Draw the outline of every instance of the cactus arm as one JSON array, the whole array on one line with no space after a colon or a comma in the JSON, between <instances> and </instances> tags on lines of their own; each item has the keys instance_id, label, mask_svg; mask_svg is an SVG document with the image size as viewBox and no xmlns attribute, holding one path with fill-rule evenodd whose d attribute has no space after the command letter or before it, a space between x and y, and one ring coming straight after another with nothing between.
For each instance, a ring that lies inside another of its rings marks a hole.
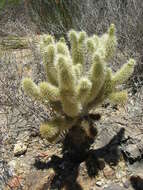
<instances>
[{"instance_id":1,"label":"cactus arm","mask_svg":"<svg viewBox=\"0 0 143 190\"><path fill-rule=\"evenodd\" d=\"M86 56L86 46L85 42L86 38L86 33L84 32L79 32L78 37L78 42L77 44L76 51L74 51L74 58L73 60L75 64L79 63L80 64L84 66L85 66Z\"/></svg>"},{"instance_id":2,"label":"cactus arm","mask_svg":"<svg viewBox=\"0 0 143 190\"><path fill-rule=\"evenodd\" d=\"M50 35L45 34L44 36L43 34L43 43L46 45L44 46L48 46L50 44L54 44L54 37Z\"/></svg>"},{"instance_id":3,"label":"cactus arm","mask_svg":"<svg viewBox=\"0 0 143 190\"><path fill-rule=\"evenodd\" d=\"M117 44L117 41L115 33L115 28L114 24L111 24L111 25L108 31L108 36L107 40L105 44L105 56L104 60L108 62L112 58L115 53L116 48Z\"/></svg>"},{"instance_id":4,"label":"cactus arm","mask_svg":"<svg viewBox=\"0 0 143 190\"><path fill-rule=\"evenodd\" d=\"M70 57L70 55L68 47L66 44L67 43L59 42L56 44L57 48L57 53L60 54L64 55L65 56Z\"/></svg>"},{"instance_id":5,"label":"cactus arm","mask_svg":"<svg viewBox=\"0 0 143 190\"><path fill-rule=\"evenodd\" d=\"M51 142L55 141L58 137L60 133L59 127L57 126L55 126L55 122L49 121L51 122L48 122L41 124L40 129L40 133L43 138L45 138L50 142Z\"/></svg>"},{"instance_id":6,"label":"cactus arm","mask_svg":"<svg viewBox=\"0 0 143 190\"><path fill-rule=\"evenodd\" d=\"M115 87L112 82L112 74L113 76L112 71L110 68L107 68L105 79L105 81L102 89L101 90L100 94L104 95L103 96L103 100L104 99L108 98L109 94L113 92L115 89Z\"/></svg>"},{"instance_id":7,"label":"cactus arm","mask_svg":"<svg viewBox=\"0 0 143 190\"><path fill-rule=\"evenodd\" d=\"M82 43L81 44L85 42L83 41L85 41L87 37L86 32L82 31L80 33L79 31L79 36L78 43Z\"/></svg>"},{"instance_id":8,"label":"cactus arm","mask_svg":"<svg viewBox=\"0 0 143 190\"><path fill-rule=\"evenodd\" d=\"M91 67L91 65L93 58L94 53L96 49L96 43L94 41L93 37L89 37L91 38L87 38L86 42L87 54L86 61L88 66Z\"/></svg>"},{"instance_id":9,"label":"cactus arm","mask_svg":"<svg viewBox=\"0 0 143 190\"><path fill-rule=\"evenodd\" d=\"M97 106L102 104L109 96L112 92L113 92L114 88L112 84L112 73L111 69L107 68L107 71L106 71L104 84L101 89L98 95L93 101L89 102L88 106L87 104L87 109L89 110L93 108L93 107L97 107Z\"/></svg>"},{"instance_id":10,"label":"cactus arm","mask_svg":"<svg viewBox=\"0 0 143 190\"><path fill-rule=\"evenodd\" d=\"M76 46L78 42L77 32L73 30L70 30L68 34L68 37L72 47L76 47Z\"/></svg>"},{"instance_id":11,"label":"cactus arm","mask_svg":"<svg viewBox=\"0 0 143 190\"><path fill-rule=\"evenodd\" d=\"M83 70L83 68L81 64L75 64L77 65L73 65L73 67L77 81L78 80L81 78Z\"/></svg>"},{"instance_id":12,"label":"cactus arm","mask_svg":"<svg viewBox=\"0 0 143 190\"><path fill-rule=\"evenodd\" d=\"M98 36L94 34L92 38L93 38L95 45L96 50L99 46L99 37Z\"/></svg>"},{"instance_id":13,"label":"cactus arm","mask_svg":"<svg viewBox=\"0 0 143 190\"><path fill-rule=\"evenodd\" d=\"M32 81L33 80L29 78L25 78L24 80L23 78L22 85L22 86L27 95L35 99L36 100L40 99L40 92L38 86Z\"/></svg>"},{"instance_id":14,"label":"cactus arm","mask_svg":"<svg viewBox=\"0 0 143 190\"><path fill-rule=\"evenodd\" d=\"M45 100L49 101L49 100L54 102L60 100L60 98L59 89L56 87L47 82L41 82L39 86L40 90L40 95L43 101L45 101Z\"/></svg>"},{"instance_id":15,"label":"cactus arm","mask_svg":"<svg viewBox=\"0 0 143 190\"><path fill-rule=\"evenodd\" d=\"M85 45L86 33L82 31L83 32L78 32L80 33L73 31L75 30L71 30L69 33L69 35L68 35L71 46L71 52L73 63L74 64L79 64L79 63L83 65L85 62Z\"/></svg>"},{"instance_id":16,"label":"cactus arm","mask_svg":"<svg viewBox=\"0 0 143 190\"><path fill-rule=\"evenodd\" d=\"M59 42L66 43L64 36L63 38L62 36L59 40Z\"/></svg>"},{"instance_id":17,"label":"cactus arm","mask_svg":"<svg viewBox=\"0 0 143 190\"><path fill-rule=\"evenodd\" d=\"M86 41L87 51L89 55L92 55L95 51L95 43L93 38L91 37L90 39L89 37Z\"/></svg>"},{"instance_id":18,"label":"cactus arm","mask_svg":"<svg viewBox=\"0 0 143 190\"><path fill-rule=\"evenodd\" d=\"M66 90L75 91L75 75L74 71L72 67L71 60L64 56L60 55L59 55L57 60L57 64L55 65L57 65L58 77L59 86L60 90Z\"/></svg>"},{"instance_id":19,"label":"cactus arm","mask_svg":"<svg viewBox=\"0 0 143 190\"><path fill-rule=\"evenodd\" d=\"M48 45L43 54L43 61L45 68L47 78L50 83L54 85L57 85L57 79L55 73L57 72L56 69L54 62L55 62L56 53L56 49L54 45L53 44L49 44L51 45Z\"/></svg>"},{"instance_id":20,"label":"cactus arm","mask_svg":"<svg viewBox=\"0 0 143 190\"><path fill-rule=\"evenodd\" d=\"M127 80L133 72L135 63L134 59L131 59L125 64L114 75L106 63L112 58L115 52L117 43L115 31L115 27L112 23L107 33L99 37L95 35L88 37L84 31L78 32L71 30L68 34L70 49L67 45L64 38L62 38L57 42L49 35L43 35L40 47L48 82L41 82L38 87L30 78L24 79L22 85L25 92L31 97L39 101L53 110L53 114L56 118L42 124L40 128L41 136L47 138L51 142L56 140L63 131L81 123L85 115L88 115L89 110L102 104L105 100L109 100L112 103L124 104L127 99L127 91L118 91L118 86Z\"/></svg>"},{"instance_id":21,"label":"cactus arm","mask_svg":"<svg viewBox=\"0 0 143 190\"><path fill-rule=\"evenodd\" d=\"M71 48L71 54L73 61L74 65L76 61L76 52L78 44L78 39L77 32L73 30L70 30L68 34L68 38L70 42Z\"/></svg>"},{"instance_id":22,"label":"cactus arm","mask_svg":"<svg viewBox=\"0 0 143 190\"><path fill-rule=\"evenodd\" d=\"M95 99L100 91L104 83L105 77L105 65L103 61L98 54L95 54L93 59L93 63L89 72L89 78L92 84L92 86L89 98L88 102L89 101L91 101Z\"/></svg>"},{"instance_id":23,"label":"cactus arm","mask_svg":"<svg viewBox=\"0 0 143 190\"><path fill-rule=\"evenodd\" d=\"M84 104L86 104L89 96L92 85L92 84L89 79L88 79L84 77L80 79L77 89L77 94L79 95L77 95L79 100L84 107Z\"/></svg>"},{"instance_id":24,"label":"cactus arm","mask_svg":"<svg viewBox=\"0 0 143 190\"><path fill-rule=\"evenodd\" d=\"M40 46L40 50L42 54L43 53L45 48L50 44L54 44L55 43L54 40L53 36L45 34L41 36L40 39L40 44L39 42Z\"/></svg>"},{"instance_id":25,"label":"cactus arm","mask_svg":"<svg viewBox=\"0 0 143 190\"><path fill-rule=\"evenodd\" d=\"M75 119L62 118L56 117L58 118L55 118L48 122L46 122L42 124L41 123L40 129L40 133L42 137L47 139L50 142L56 141L56 140L62 131L69 129L74 125L77 120Z\"/></svg>"},{"instance_id":26,"label":"cactus arm","mask_svg":"<svg viewBox=\"0 0 143 190\"><path fill-rule=\"evenodd\" d=\"M112 81L114 85L119 85L123 83L128 80L129 76L130 77L134 70L135 61L132 59L130 59L127 63L122 66L120 70L117 71L113 76Z\"/></svg>"},{"instance_id":27,"label":"cactus arm","mask_svg":"<svg viewBox=\"0 0 143 190\"><path fill-rule=\"evenodd\" d=\"M110 102L117 104L121 104L121 105L125 104L128 98L128 96L127 91L123 90L125 91L115 92L110 94L109 97Z\"/></svg>"},{"instance_id":28,"label":"cactus arm","mask_svg":"<svg viewBox=\"0 0 143 190\"><path fill-rule=\"evenodd\" d=\"M58 75L59 87L61 99L62 104L63 108L63 111L69 116L74 117L78 115L80 110L79 102L77 101L76 88L76 83L75 74L71 64L70 65L70 60L67 59L62 56L60 56L58 60Z\"/></svg>"}]
</instances>

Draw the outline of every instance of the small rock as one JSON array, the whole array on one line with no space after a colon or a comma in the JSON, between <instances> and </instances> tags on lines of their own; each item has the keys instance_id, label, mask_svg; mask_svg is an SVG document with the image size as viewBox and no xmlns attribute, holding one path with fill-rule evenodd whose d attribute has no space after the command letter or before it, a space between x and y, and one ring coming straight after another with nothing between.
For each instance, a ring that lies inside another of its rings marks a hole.
<instances>
[{"instance_id":1,"label":"small rock","mask_svg":"<svg viewBox=\"0 0 143 190\"><path fill-rule=\"evenodd\" d=\"M24 154L27 150L27 146L21 142L20 142L16 144L14 148L14 155L16 156Z\"/></svg>"},{"instance_id":2,"label":"small rock","mask_svg":"<svg viewBox=\"0 0 143 190\"><path fill-rule=\"evenodd\" d=\"M96 184L99 188L100 187L103 185L103 181L99 180L101 181L97 181Z\"/></svg>"},{"instance_id":3,"label":"small rock","mask_svg":"<svg viewBox=\"0 0 143 190\"><path fill-rule=\"evenodd\" d=\"M123 186L127 189L131 186L129 185L131 185L129 180L125 178L122 179Z\"/></svg>"},{"instance_id":4,"label":"small rock","mask_svg":"<svg viewBox=\"0 0 143 190\"><path fill-rule=\"evenodd\" d=\"M110 179L114 177L115 173L115 172L111 167L107 165L104 169L103 171L104 175L107 179Z\"/></svg>"}]
</instances>

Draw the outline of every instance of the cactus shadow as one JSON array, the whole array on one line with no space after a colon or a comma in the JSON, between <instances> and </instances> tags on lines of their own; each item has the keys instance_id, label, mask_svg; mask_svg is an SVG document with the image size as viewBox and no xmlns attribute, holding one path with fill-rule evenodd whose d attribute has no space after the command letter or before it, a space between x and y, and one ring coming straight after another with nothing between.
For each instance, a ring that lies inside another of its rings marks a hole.
<instances>
[{"instance_id":1,"label":"cactus shadow","mask_svg":"<svg viewBox=\"0 0 143 190\"><path fill-rule=\"evenodd\" d=\"M89 150L88 155L86 159L86 166L89 177L94 177L99 174L97 173L105 167L105 164L107 164L111 166L116 166L118 163L121 157L121 151L119 146L120 146L123 139L124 139L124 135L125 129L123 128L121 128L117 134L113 137L107 145L98 149L92 150L94 149Z\"/></svg>"},{"instance_id":2,"label":"cactus shadow","mask_svg":"<svg viewBox=\"0 0 143 190\"><path fill-rule=\"evenodd\" d=\"M137 190L142 190L143 188L143 179L141 177L137 176L132 176L130 179L131 184L134 189Z\"/></svg>"},{"instance_id":3,"label":"cactus shadow","mask_svg":"<svg viewBox=\"0 0 143 190\"><path fill-rule=\"evenodd\" d=\"M64 186L64 189L69 190L83 190L82 186L78 183L77 179L80 171L80 164L85 161L85 164L88 176L92 178L96 176L101 169L102 171L106 163L110 165L116 165L119 161L121 154L120 149L119 151L119 146L121 143L124 136L124 129L122 128L110 141L107 145L101 148L93 150L94 149L90 149L90 147L94 140L91 138L87 138L85 142L84 142L78 146L76 145L72 142L70 134L68 134L63 143L63 157L61 158L55 155L52 156L50 161L46 164L43 166L38 164L38 168L41 169L49 168L53 168L55 175L51 182L50 189L62 189ZM83 136L83 134L79 131L81 135ZM73 132L72 135L73 137Z\"/></svg>"}]
</instances>

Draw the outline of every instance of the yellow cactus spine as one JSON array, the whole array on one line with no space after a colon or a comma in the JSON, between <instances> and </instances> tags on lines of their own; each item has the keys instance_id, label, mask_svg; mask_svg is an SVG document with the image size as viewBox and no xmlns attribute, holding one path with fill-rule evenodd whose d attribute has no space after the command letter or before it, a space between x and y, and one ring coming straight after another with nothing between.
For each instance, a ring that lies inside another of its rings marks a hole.
<instances>
[{"instance_id":1,"label":"yellow cactus spine","mask_svg":"<svg viewBox=\"0 0 143 190\"><path fill-rule=\"evenodd\" d=\"M80 106L78 100L77 101L76 85L76 80L74 71L71 64L70 65L70 60L67 59L62 56L60 56L58 60L58 66L57 64L58 72L59 90L60 90L61 102L62 102L63 110L68 116L73 117L77 116L78 115L80 110Z\"/></svg>"},{"instance_id":2,"label":"yellow cactus spine","mask_svg":"<svg viewBox=\"0 0 143 190\"><path fill-rule=\"evenodd\" d=\"M64 36L63 38L62 36L59 40L59 42L66 43Z\"/></svg>"},{"instance_id":3,"label":"yellow cactus spine","mask_svg":"<svg viewBox=\"0 0 143 190\"><path fill-rule=\"evenodd\" d=\"M48 45L43 54L43 61L45 68L46 73L48 81L54 85L57 85L57 78L55 74L56 73L55 60L56 54L56 50L55 45L51 44L49 45Z\"/></svg>"},{"instance_id":4,"label":"yellow cactus spine","mask_svg":"<svg viewBox=\"0 0 143 190\"><path fill-rule=\"evenodd\" d=\"M122 66L121 69L116 72L113 76L112 81L114 84L115 85L119 85L125 82L130 77L134 70L135 62L133 59L130 59L127 63Z\"/></svg>"},{"instance_id":5,"label":"yellow cactus spine","mask_svg":"<svg viewBox=\"0 0 143 190\"><path fill-rule=\"evenodd\" d=\"M85 77L84 77L80 79L77 89L77 92L79 100L83 106L86 104L90 94L90 92L92 85L91 81L87 78Z\"/></svg>"},{"instance_id":6,"label":"yellow cactus spine","mask_svg":"<svg viewBox=\"0 0 143 190\"><path fill-rule=\"evenodd\" d=\"M77 65L73 65L74 72L77 80L79 80L81 78L83 70L83 68L81 64L75 64Z\"/></svg>"},{"instance_id":7,"label":"yellow cactus spine","mask_svg":"<svg viewBox=\"0 0 143 190\"><path fill-rule=\"evenodd\" d=\"M46 47L50 44L54 44L54 40L53 36L45 34L41 36L40 37L40 50L43 55L43 53Z\"/></svg>"},{"instance_id":8,"label":"yellow cactus spine","mask_svg":"<svg viewBox=\"0 0 143 190\"><path fill-rule=\"evenodd\" d=\"M57 53L60 54L64 55L65 56L70 57L70 55L68 47L66 44L67 43L59 42L57 44Z\"/></svg>"},{"instance_id":9,"label":"yellow cactus spine","mask_svg":"<svg viewBox=\"0 0 143 190\"><path fill-rule=\"evenodd\" d=\"M83 31L79 32L72 30L68 33L68 37L70 44L66 43L65 39L61 38L57 42L51 35L45 35L41 38L42 42L40 41L41 52L47 78L47 81L42 82L37 86L31 79L27 78L23 80L22 85L24 90L28 95L46 106L50 106L54 113L55 118L42 124L40 128L41 136L47 138L50 142L55 141L63 130L68 129L76 125L81 125L81 124L86 113L88 115L89 110L100 105L105 101L109 101L113 103L124 104L127 99L127 91L119 91L119 86L127 80L132 75L134 68L135 62L132 58L125 64L114 74L107 64L114 54L116 49L117 43L115 26L112 24L106 33L101 36L94 35L90 37Z\"/></svg>"},{"instance_id":10,"label":"yellow cactus spine","mask_svg":"<svg viewBox=\"0 0 143 190\"><path fill-rule=\"evenodd\" d=\"M104 83L99 93L95 99L93 101L89 102L88 107L90 109L97 106L102 104L109 96L112 92L113 92L114 88L112 84L112 72L110 68L107 68L106 72L105 77Z\"/></svg>"},{"instance_id":11,"label":"yellow cactus spine","mask_svg":"<svg viewBox=\"0 0 143 190\"><path fill-rule=\"evenodd\" d=\"M109 68L107 68L106 73L105 80L102 90L101 94L102 92L104 99L108 98L109 94L113 92L112 91L116 90L115 89L115 86L113 86L112 81L112 70Z\"/></svg>"},{"instance_id":12,"label":"yellow cactus spine","mask_svg":"<svg viewBox=\"0 0 143 190\"><path fill-rule=\"evenodd\" d=\"M115 53L116 47L117 45L117 41L115 33L115 28L114 24L111 24L111 25L108 31L108 35L107 42L105 44L105 59L104 57L105 61L110 61L110 60L113 56Z\"/></svg>"},{"instance_id":13,"label":"yellow cactus spine","mask_svg":"<svg viewBox=\"0 0 143 190\"><path fill-rule=\"evenodd\" d=\"M33 80L29 78L25 78L22 83L22 86L27 95L37 100L40 98L40 92L38 86L32 81Z\"/></svg>"},{"instance_id":14,"label":"yellow cactus spine","mask_svg":"<svg viewBox=\"0 0 143 190\"><path fill-rule=\"evenodd\" d=\"M75 77L74 72L72 68L71 60L63 56L59 56L57 60L57 68L58 74L57 72L58 76L59 88L61 90L66 90L75 91Z\"/></svg>"},{"instance_id":15,"label":"yellow cactus spine","mask_svg":"<svg viewBox=\"0 0 143 190\"><path fill-rule=\"evenodd\" d=\"M56 141L60 133L63 133L61 132L67 129L69 129L75 124L76 120L77 119L73 119L67 118L69 119L58 117L53 119L52 120L41 124L40 129L40 133L42 137L46 139L50 142L52 143L52 142Z\"/></svg>"},{"instance_id":16,"label":"yellow cactus spine","mask_svg":"<svg viewBox=\"0 0 143 190\"><path fill-rule=\"evenodd\" d=\"M46 46L47 46L52 43L53 44L54 44L54 40L53 36L49 35L45 35L47 34L43 35L43 42L45 45Z\"/></svg>"},{"instance_id":17,"label":"yellow cactus spine","mask_svg":"<svg viewBox=\"0 0 143 190\"><path fill-rule=\"evenodd\" d=\"M47 82L41 82L39 86L40 88L40 95L42 99L48 101L52 101L54 102L60 100L60 98L59 89L56 87Z\"/></svg>"},{"instance_id":18,"label":"yellow cactus spine","mask_svg":"<svg viewBox=\"0 0 143 190\"><path fill-rule=\"evenodd\" d=\"M48 122L41 124L40 129L40 133L42 137L46 139L50 142L51 142L55 141L58 136L59 136L60 132L59 128L56 122L57 121L52 121Z\"/></svg>"},{"instance_id":19,"label":"yellow cactus spine","mask_svg":"<svg viewBox=\"0 0 143 190\"><path fill-rule=\"evenodd\" d=\"M82 64L82 66L85 62L85 45L86 33L84 32L78 32L80 33L73 31L75 30L71 30L69 33L69 40L71 43L71 51L72 59L74 64Z\"/></svg>"},{"instance_id":20,"label":"yellow cactus spine","mask_svg":"<svg viewBox=\"0 0 143 190\"><path fill-rule=\"evenodd\" d=\"M99 46L99 43L100 39L97 35L93 35L93 37L92 37L94 41L95 47L96 50Z\"/></svg>"},{"instance_id":21,"label":"yellow cactus spine","mask_svg":"<svg viewBox=\"0 0 143 190\"><path fill-rule=\"evenodd\" d=\"M95 43L93 39L94 38L88 38L86 42L87 46L87 51L89 54L93 54L95 50Z\"/></svg>"},{"instance_id":22,"label":"yellow cactus spine","mask_svg":"<svg viewBox=\"0 0 143 190\"><path fill-rule=\"evenodd\" d=\"M112 103L124 105L126 102L128 98L128 95L126 90L123 91L111 93L109 96L109 99Z\"/></svg>"},{"instance_id":23,"label":"yellow cactus spine","mask_svg":"<svg viewBox=\"0 0 143 190\"><path fill-rule=\"evenodd\" d=\"M79 31L79 36L78 43L84 43L84 41L85 41L87 36L86 33L87 32L82 31L80 33Z\"/></svg>"},{"instance_id":24,"label":"yellow cactus spine","mask_svg":"<svg viewBox=\"0 0 143 190\"><path fill-rule=\"evenodd\" d=\"M89 78L92 84L91 93L90 91L89 101L91 101L96 98L102 87L104 83L105 77L105 64L103 60L101 59L99 55L95 53L93 60L93 63L89 72Z\"/></svg>"}]
</instances>

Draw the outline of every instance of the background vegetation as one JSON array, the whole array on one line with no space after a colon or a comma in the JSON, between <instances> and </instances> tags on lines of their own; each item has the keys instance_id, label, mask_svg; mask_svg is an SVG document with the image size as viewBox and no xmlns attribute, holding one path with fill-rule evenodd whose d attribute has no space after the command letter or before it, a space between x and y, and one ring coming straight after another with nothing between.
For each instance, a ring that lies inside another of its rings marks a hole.
<instances>
[{"instance_id":1,"label":"background vegetation","mask_svg":"<svg viewBox=\"0 0 143 190\"><path fill-rule=\"evenodd\" d=\"M135 71L127 83L120 87L128 89L129 98L125 108L114 105L107 104L103 104L99 110L99 113L103 113L104 117L100 120L100 114L96 114L97 118L91 118L98 130L98 137L95 142L89 142L88 147L93 143L91 147L90 154L87 159L75 166L75 162L67 159L67 154L59 155L59 158L54 156L52 160L51 159L55 174L54 180L48 177L56 187L55 189L59 189L59 186L66 186L74 190L78 180L78 175L81 179L81 184L89 189L96 186L96 182L95 178L100 170L103 175L109 169L118 176L115 180L122 183L125 176L129 179L129 176L125 169L126 162L118 160L124 155L127 162L138 164L142 175L142 162L139 161L143 158L143 129L142 125L143 121L143 55L142 51L143 45L143 0L44 0L0 0L0 127L0 189L9 184L14 189L13 179L19 175L23 177L18 185L28 189L37 189L37 185L41 190L44 177L43 169L39 175L38 166L44 167L50 159L53 154L57 155L73 149L73 145L63 148L60 143L66 133L62 135L57 144L53 146L48 144L39 135L39 129L40 123L50 119L54 116L53 110L49 107L47 109L39 103L32 101L29 97L25 96L21 87L22 78L29 77L37 84L45 79L41 55L36 45L39 40L41 34L50 34L58 39L62 36L66 36L67 31L72 28L79 31L85 30L89 36L95 33L98 35L105 33L110 24L114 23L117 29L117 35L118 45L116 54L109 65L115 73L130 57L136 60L136 66ZM25 147L24 152L19 154L26 154L22 156L14 156L14 147L19 146L19 141ZM109 180L102 176L98 184L106 184ZM119 161L120 167L110 168L105 166L113 165L114 160L116 165ZM78 134L84 137L85 132L78 130ZM81 155L75 151L76 158L80 160ZM137 176L139 175L139 171L135 168ZM65 145L69 145L69 141L65 141ZM44 185L51 184L44 181ZM36 167L33 162L35 161L38 167ZM89 176L94 178L92 182ZM91 115L95 114L93 109ZM46 178L47 180L47 167L46 170ZM85 125L87 118L84 119ZM78 149L81 150L81 145ZM141 180L141 177L136 178Z\"/></svg>"}]
</instances>

